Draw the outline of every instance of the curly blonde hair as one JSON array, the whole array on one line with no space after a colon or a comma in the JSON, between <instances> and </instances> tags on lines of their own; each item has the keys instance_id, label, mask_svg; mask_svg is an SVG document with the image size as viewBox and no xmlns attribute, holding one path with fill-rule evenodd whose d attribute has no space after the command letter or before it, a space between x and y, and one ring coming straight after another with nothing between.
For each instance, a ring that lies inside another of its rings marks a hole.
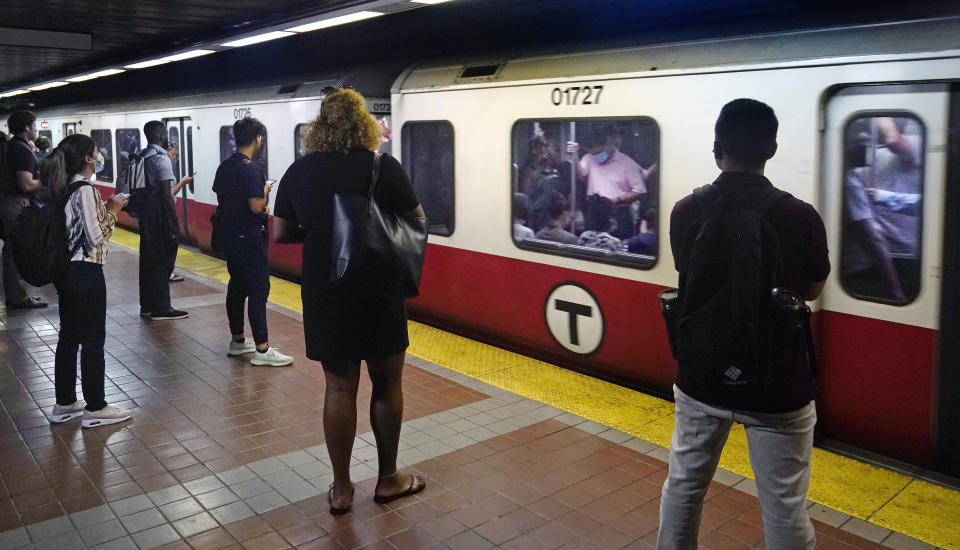
<instances>
[{"instance_id":1,"label":"curly blonde hair","mask_svg":"<svg viewBox=\"0 0 960 550\"><path fill-rule=\"evenodd\" d=\"M345 153L357 149L376 150L380 144L381 129L365 107L364 97L356 91L348 89L340 89L331 93L323 99L320 111L316 119L312 122L304 139L305 145L309 152L338 152Z\"/></svg>"}]
</instances>

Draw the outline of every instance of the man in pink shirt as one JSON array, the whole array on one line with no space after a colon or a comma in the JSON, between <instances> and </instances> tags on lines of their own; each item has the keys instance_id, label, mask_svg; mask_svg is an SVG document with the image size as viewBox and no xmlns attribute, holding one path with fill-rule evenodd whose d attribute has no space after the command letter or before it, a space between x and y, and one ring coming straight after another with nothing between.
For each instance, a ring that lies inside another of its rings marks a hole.
<instances>
[{"instance_id":1,"label":"man in pink shirt","mask_svg":"<svg viewBox=\"0 0 960 550\"><path fill-rule=\"evenodd\" d=\"M587 182L586 196L599 195L610 199L617 207L615 214L617 226L614 234L630 237L635 224L635 215L632 206L635 202L646 197L648 192L645 180L650 171L654 169L645 170L630 157L619 151L620 139L618 135L607 135L601 139L595 140L587 146L587 153L582 156L576 166L578 178ZM580 147L577 142L568 142L567 149L570 154L579 155Z\"/></svg>"}]
</instances>

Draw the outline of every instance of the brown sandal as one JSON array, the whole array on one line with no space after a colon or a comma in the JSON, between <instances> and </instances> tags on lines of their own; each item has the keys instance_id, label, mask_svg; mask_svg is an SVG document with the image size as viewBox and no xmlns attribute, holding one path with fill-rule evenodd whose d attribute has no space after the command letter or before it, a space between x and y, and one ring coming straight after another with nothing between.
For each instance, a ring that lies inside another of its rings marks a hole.
<instances>
[{"instance_id":1,"label":"brown sandal","mask_svg":"<svg viewBox=\"0 0 960 550\"><path fill-rule=\"evenodd\" d=\"M342 508L338 508L334 506L333 501L332 492L333 488L333 484L331 484L328 490L328 495L329 511L331 515L342 515L346 514L350 512L352 508L352 502L346 506Z\"/></svg>"},{"instance_id":2,"label":"brown sandal","mask_svg":"<svg viewBox=\"0 0 960 550\"><path fill-rule=\"evenodd\" d=\"M421 492L425 487L425 480L419 475L415 474L411 474L411 479L409 487L406 490L399 493L387 496L374 495L374 502L380 504L385 504L401 498ZM393 476L385 476L389 478Z\"/></svg>"}]
</instances>

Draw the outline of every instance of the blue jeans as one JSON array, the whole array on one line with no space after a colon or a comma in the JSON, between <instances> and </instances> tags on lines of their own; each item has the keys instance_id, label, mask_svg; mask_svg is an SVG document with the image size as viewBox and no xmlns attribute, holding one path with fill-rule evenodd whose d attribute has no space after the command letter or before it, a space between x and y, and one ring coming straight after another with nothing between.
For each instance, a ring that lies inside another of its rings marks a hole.
<instances>
[{"instance_id":1,"label":"blue jeans","mask_svg":"<svg viewBox=\"0 0 960 550\"><path fill-rule=\"evenodd\" d=\"M266 309L270 288L266 230L259 226L242 229L227 237L226 243L227 266L230 278L227 291L226 306L231 335L239 335L244 333L244 302L246 302L253 338L256 344L260 345L268 341Z\"/></svg>"},{"instance_id":2,"label":"blue jeans","mask_svg":"<svg viewBox=\"0 0 960 550\"><path fill-rule=\"evenodd\" d=\"M754 471L763 518L766 549L813 549L816 541L814 530L806 509L806 497L810 476L810 463L816 414L814 401L794 412L775 414L733 411L715 407L691 398L674 385L676 405L676 426L671 443L669 473L662 490L658 549L681 550L696 549L704 496L716 470L722 450L733 422L742 423L746 430L751 464Z\"/></svg>"}]
</instances>

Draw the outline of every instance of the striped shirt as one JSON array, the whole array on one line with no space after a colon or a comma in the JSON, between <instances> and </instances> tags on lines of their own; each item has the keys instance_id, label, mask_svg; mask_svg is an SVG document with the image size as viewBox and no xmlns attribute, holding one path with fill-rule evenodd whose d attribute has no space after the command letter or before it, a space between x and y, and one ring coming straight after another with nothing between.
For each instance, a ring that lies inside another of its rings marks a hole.
<instances>
[{"instance_id":1,"label":"striped shirt","mask_svg":"<svg viewBox=\"0 0 960 550\"><path fill-rule=\"evenodd\" d=\"M70 261L82 261L99 264L105 263L109 247L109 240L113 233L118 218L106 209L97 189L91 185L84 185L71 195L65 206L66 224L66 231L68 250L74 251ZM74 175L71 182L83 179L78 175Z\"/></svg>"}]
</instances>

